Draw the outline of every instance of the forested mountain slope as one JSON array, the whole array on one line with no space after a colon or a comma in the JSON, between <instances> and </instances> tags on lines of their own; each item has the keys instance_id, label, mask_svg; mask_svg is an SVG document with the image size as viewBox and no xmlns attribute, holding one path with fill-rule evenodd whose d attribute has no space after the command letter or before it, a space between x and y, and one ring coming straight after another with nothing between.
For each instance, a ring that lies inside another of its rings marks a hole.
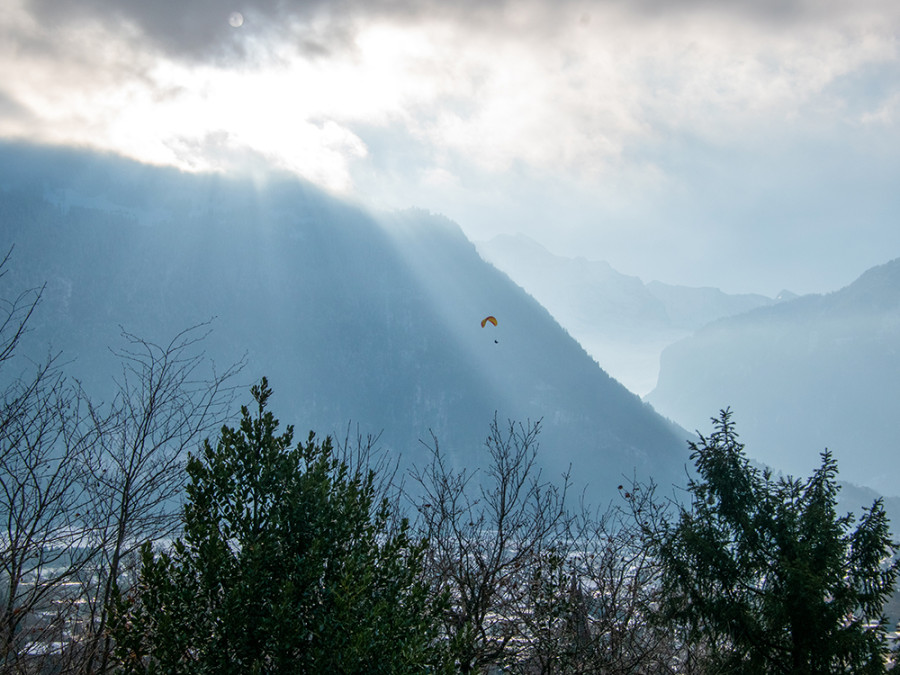
<instances>
[{"instance_id":1,"label":"forested mountain slope","mask_svg":"<svg viewBox=\"0 0 900 675\"><path fill-rule=\"evenodd\" d=\"M706 428L710 407L731 405L744 441L755 458L794 475L807 475L826 446L834 452L844 480L874 488L885 495L900 496L900 417L897 413L900 388L900 258L867 271L855 282L832 294L805 296L714 323L663 351L658 387L647 397L657 410L689 428Z\"/></svg>"},{"instance_id":2,"label":"forested mountain slope","mask_svg":"<svg viewBox=\"0 0 900 675\"><path fill-rule=\"evenodd\" d=\"M274 390L273 408L280 416L321 433L382 432L380 446L416 462L432 432L458 462L477 466L491 419L543 420L541 461L550 477L570 466L601 500L612 495L623 474L652 475L663 484L684 479L685 435L607 375L534 299L482 259L454 222L419 211L378 217L287 176L239 177L188 174L133 163L112 157L20 145L0 145L0 230L2 241L14 246L8 273L0 282L0 295L7 298L23 288L47 284L28 344L38 355L50 345L73 361L66 367L95 391L102 391L117 364L107 348L118 344L121 328L150 340L165 341L184 328L214 318L205 344L208 355L224 366L246 355L248 363L241 376L249 383L266 374ZM495 315L499 325L481 327L482 318Z\"/></svg>"}]
</instances>

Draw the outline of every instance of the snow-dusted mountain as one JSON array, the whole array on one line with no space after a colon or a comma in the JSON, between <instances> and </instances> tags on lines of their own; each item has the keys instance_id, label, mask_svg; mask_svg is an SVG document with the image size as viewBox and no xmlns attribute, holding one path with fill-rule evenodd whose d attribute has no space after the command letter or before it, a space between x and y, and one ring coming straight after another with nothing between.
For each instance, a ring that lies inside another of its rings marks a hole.
<instances>
[{"instance_id":1,"label":"snow-dusted mountain","mask_svg":"<svg viewBox=\"0 0 900 675\"><path fill-rule=\"evenodd\" d=\"M267 375L274 390L273 408L283 422L324 433L342 433L350 422L365 434L382 432L381 445L413 462L425 451L419 441L435 433L443 448L468 466L480 465L490 419L543 420L541 461L547 476L556 476L569 466L597 500L611 496L623 474L653 475L661 484L682 480L687 457L684 431L675 427L603 371L533 298L481 258L456 224L420 211L380 218L287 177L243 179L187 174L93 154L8 144L0 146L0 241L15 246L7 275L0 279L0 298L46 282L46 292L28 339L40 353L48 342L72 361L67 367L93 390L101 390L116 364L106 348L117 344L120 328L160 342L189 326L216 316L205 349L218 363L230 363L247 353L246 384ZM480 324L488 313L497 317L498 326Z\"/></svg>"},{"instance_id":2,"label":"snow-dusted mountain","mask_svg":"<svg viewBox=\"0 0 900 675\"><path fill-rule=\"evenodd\" d=\"M669 347L663 353L658 387L646 398L661 412L689 428L706 429L711 410L731 405L739 431L752 456L793 475L806 475L818 463L818 456L827 446L838 460L841 479L871 487L888 496L900 496L900 281L900 258L870 270L849 286L830 294L805 296L710 324L691 337Z\"/></svg>"},{"instance_id":3,"label":"snow-dusted mountain","mask_svg":"<svg viewBox=\"0 0 900 675\"><path fill-rule=\"evenodd\" d=\"M656 385L660 353L666 346L686 336L708 322L775 302L761 294L730 295L714 288L698 288L670 285L655 281L645 284L639 278L619 273L606 262L556 256L550 253L536 242L522 235L503 235L476 244L482 257L507 274L550 311L554 316L608 372L634 392L644 395Z\"/></svg>"}]
</instances>

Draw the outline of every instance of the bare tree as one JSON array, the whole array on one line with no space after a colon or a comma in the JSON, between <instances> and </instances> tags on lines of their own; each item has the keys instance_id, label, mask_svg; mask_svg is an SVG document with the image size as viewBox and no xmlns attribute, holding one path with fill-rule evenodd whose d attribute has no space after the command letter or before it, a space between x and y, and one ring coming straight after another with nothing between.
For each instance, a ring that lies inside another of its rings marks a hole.
<instances>
[{"instance_id":1,"label":"bare tree","mask_svg":"<svg viewBox=\"0 0 900 675\"><path fill-rule=\"evenodd\" d=\"M510 670L525 675L600 673L619 675L689 673L698 672L685 642L667 625L660 622L657 611L661 590L661 568L650 541L668 517L673 501L658 498L655 485L632 481L619 486L619 498L605 510L596 510L583 502L577 516L569 520L569 537L543 564L536 566L529 601L519 619L528 638L528 650Z\"/></svg>"},{"instance_id":2,"label":"bare tree","mask_svg":"<svg viewBox=\"0 0 900 675\"><path fill-rule=\"evenodd\" d=\"M457 668L463 673L479 672L487 667L513 664L521 660L528 647L528 636L523 634L520 618L534 580L534 570L559 555L560 540L569 526L564 502L569 478L565 476L560 487L543 481L535 463L540 423L522 425L511 422L502 430L495 417L486 444L490 461L483 483L477 482L478 471L453 471L434 438L429 465L411 474L421 493L417 501L422 535L428 539L427 570L434 588L448 596L449 607L444 619L444 633Z\"/></svg>"},{"instance_id":3,"label":"bare tree","mask_svg":"<svg viewBox=\"0 0 900 675\"><path fill-rule=\"evenodd\" d=\"M0 300L3 314L0 324L0 523L0 659L4 672L36 672L71 637L72 621L79 606L76 580L97 550L97 543L86 520L91 500L84 489L85 458L96 433L88 421L87 408L77 389L68 384L59 366L57 356L49 355L42 364L14 358L30 319L40 301L43 288L20 293L12 300ZM6 272L9 253L0 262L0 277Z\"/></svg>"},{"instance_id":4,"label":"bare tree","mask_svg":"<svg viewBox=\"0 0 900 675\"><path fill-rule=\"evenodd\" d=\"M670 502L657 499L655 486L631 481L619 487L620 501L598 516L592 516L587 508L582 509L578 529L578 554L571 559L572 593L577 597L580 632L573 641L576 668L573 672L599 672L615 674L682 672L683 656L679 651L678 642L667 626L660 626L655 620L654 610L658 602L660 567L646 536L656 530L665 519Z\"/></svg>"},{"instance_id":5,"label":"bare tree","mask_svg":"<svg viewBox=\"0 0 900 675\"><path fill-rule=\"evenodd\" d=\"M583 500L575 511L566 503L569 481L565 475L557 486L543 480L537 466L539 424L510 424L501 429L495 418L486 442L490 462L484 473L467 469L455 470L434 439L429 464L411 473L420 493L415 500L422 534L428 541L427 572L435 592L445 594L449 605L442 628L456 668L461 673L513 672L528 675L607 673L618 675L688 673L694 670L683 642L656 619L661 570L649 541L666 520L672 501L658 499L654 484L643 485L634 480L620 486L618 499L605 510L596 510Z\"/></svg>"},{"instance_id":6,"label":"bare tree","mask_svg":"<svg viewBox=\"0 0 900 675\"><path fill-rule=\"evenodd\" d=\"M527 592L515 606L518 610L513 619L518 628L516 639L520 646L513 660L505 664L505 670L526 675L541 675L595 673L621 674L682 672L683 655L668 628L656 623L654 609L658 598L660 569L644 534L659 525L667 510L669 503L656 500L654 487L631 483L620 488L620 501L603 511L596 511L582 501L580 511L565 519L565 528L556 533L556 541L531 561L528 576Z\"/></svg>"},{"instance_id":7,"label":"bare tree","mask_svg":"<svg viewBox=\"0 0 900 675\"><path fill-rule=\"evenodd\" d=\"M126 346L115 352L122 366L115 397L107 404L94 404L80 385L67 379L56 354L37 364L17 355L29 322L41 299L43 289L22 292L12 300L0 299L0 480L0 662L3 672L33 672L88 673L107 672L111 643L106 631L107 611L116 588L128 588L126 563L142 541L163 541L177 529L186 452L228 419L234 390L228 383L243 363L219 372L209 365L201 346L209 328L204 324L183 331L162 346L123 332ZM4 275L10 254L0 261L0 276Z\"/></svg>"},{"instance_id":8,"label":"bare tree","mask_svg":"<svg viewBox=\"0 0 900 675\"><path fill-rule=\"evenodd\" d=\"M127 588L128 582L122 576L124 561L146 541L159 542L175 535L180 519L180 499L185 480L184 467L188 450L198 446L208 433L216 431L230 417L235 388L227 384L243 364L239 363L219 373L213 368L205 374L206 359L200 347L208 332L204 323L181 332L163 346L123 332L127 347L115 352L122 364L117 395L109 406L91 407L97 441L91 446L86 463L92 498L92 524L102 543L86 585L96 591L88 596L93 626L91 652L85 660L86 672L107 672L111 643L105 631L110 603L116 588Z\"/></svg>"},{"instance_id":9,"label":"bare tree","mask_svg":"<svg viewBox=\"0 0 900 675\"><path fill-rule=\"evenodd\" d=\"M19 412L10 418L0 436L0 513L3 543L0 553L0 570L3 576L2 607L0 614L3 663L21 669L45 651L36 646L60 641L49 639L51 634L57 635L59 623L76 606L77 596L72 586L97 550L97 543L86 523L90 500L83 488L83 463L92 434L85 432L77 405L61 379L44 369L35 377L44 381L22 393L29 401L15 400Z\"/></svg>"},{"instance_id":10,"label":"bare tree","mask_svg":"<svg viewBox=\"0 0 900 675\"><path fill-rule=\"evenodd\" d=\"M12 358L19 344L27 329L28 322L40 302L44 289L43 288L22 291L12 300L0 298L0 310L4 314L0 320L0 365ZM0 279L8 273L8 265L13 249L9 249L0 262ZM3 416L0 420L0 428L2 428L8 410L4 409Z\"/></svg>"}]
</instances>

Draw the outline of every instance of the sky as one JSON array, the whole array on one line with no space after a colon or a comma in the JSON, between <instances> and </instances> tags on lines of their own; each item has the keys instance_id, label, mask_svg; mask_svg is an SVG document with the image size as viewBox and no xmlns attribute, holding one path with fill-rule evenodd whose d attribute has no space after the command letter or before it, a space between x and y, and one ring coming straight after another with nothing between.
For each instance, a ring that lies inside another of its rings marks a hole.
<instances>
[{"instance_id":1,"label":"sky","mask_svg":"<svg viewBox=\"0 0 900 675\"><path fill-rule=\"evenodd\" d=\"M829 292L849 283L868 268L900 256L900 3L895 0L456 0L4 0L0 20L0 138L87 147L193 171L233 171L262 177L271 168L292 172L324 188L377 209L423 208L453 218L473 241L516 232L528 235L555 254L607 261L620 272L671 283L719 287L729 292Z\"/></svg>"}]
</instances>

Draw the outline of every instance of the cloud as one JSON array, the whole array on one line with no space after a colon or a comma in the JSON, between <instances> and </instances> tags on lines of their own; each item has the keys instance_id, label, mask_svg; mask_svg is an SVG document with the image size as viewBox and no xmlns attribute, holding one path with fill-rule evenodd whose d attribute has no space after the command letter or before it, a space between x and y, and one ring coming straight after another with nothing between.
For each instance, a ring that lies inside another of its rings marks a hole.
<instances>
[{"instance_id":1,"label":"cloud","mask_svg":"<svg viewBox=\"0 0 900 675\"><path fill-rule=\"evenodd\" d=\"M239 39L229 21L231 14L241 8L213 0L187 0L179 2L144 2L140 0L28 0L26 6L35 21L52 33L60 33L88 24L99 24L112 34L123 28L136 34L148 48L162 51L173 57L198 60L222 56L238 50ZM273 0L253 0L253 12L260 21L268 21L276 17L278 3ZM248 19L253 14L246 12Z\"/></svg>"},{"instance_id":2,"label":"cloud","mask_svg":"<svg viewBox=\"0 0 900 675\"><path fill-rule=\"evenodd\" d=\"M144 0L17 0L35 21L55 33L83 23L101 23L112 32L124 26L139 33L143 41L171 57L198 60L242 55L241 41L245 33L293 35L300 50L332 54L351 48L357 29L371 22L410 24L439 21L501 34L515 30L527 39L536 39L540 34L551 35L570 22L596 25L614 14L637 23L683 21L712 16L731 22L753 22L769 30L774 27L787 28L805 24L842 22L865 15L880 17L882 21L895 22L900 11L892 0L858 0L852 4L842 0L559 0L460 0L450 3L440 0L238 0L226 4L218 0L181 0L177 2L148 2ZM234 30L229 20L236 11L245 19L239 32Z\"/></svg>"},{"instance_id":3,"label":"cloud","mask_svg":"<svg viewBox=\"0 0 900 675\"><path fill-rule=\"evenodd\" d=\"M4 93L0 92L0 118L13 119L23 117L26 111L14 100Z\"/></svg>"},{"instance_id":4,"label":"cloud","mask_svg":"<svg viewBox=\"0 0 900 675\"><path fill-rule=\"evenodd\" d=\"M67 74L55 83L59 97L107 96L113 89L169 101L200 85L211 93L229 69L243 69L245 83L274 68L287 72L294 61L335 71L336 77L297 80L315 100L298 111L326 118L351 130L353 124L391 124L401 119L412 139L469 157L486 168L504 170L516 163L584 171L604 166L650 136L691 128L702 136L720 139L750 126L841 107L840 92L828 90L830 83L874 62L896 63L897 11L892 3L860 0L851 14L846 2L822 0L708 2L704 0L513 2L286 1L264 0L223 5L220 0L184 0L173 4L132 0L14 0L0 23L10 69L48 80L61 69ZM40 95L14 77L4 94L28 109ZM168 81L163 72L201 68L210 82ZM885 117L883 100L857 114ZM237 30L229 19L238 10L245 20ZM285 95L267 94L272 105L282 103Z\"/></svg>"},{"instance_id":5,"label":"cloud","mask_svg":"<svg viewBox=\"0 0 900 675\"><path fill-rule=\"evenodd\" d=\"M804 168L790 153L814 155L836 138L848 145L865 136L872 147L897 148L900 92L900 4L890 0L627 0L498 1L280 0L151 2L135 0L9 0L0 22L0 135L92 146L187 169L231 168L252 158L289 169L331 188L357 192L387 205L435 208L485 228L504 220L541 225L565 207L573 243L588 231L631 245L674 213L671 242L699 222L723 221L724 200L705 195L704 180L743 205L773 189L758 177L779 175L784 167ZM801 188L806 193L841 180L837 170ZM237 11L244 18L238 27L230 19Z\"/></svg>"}]
</instances>

